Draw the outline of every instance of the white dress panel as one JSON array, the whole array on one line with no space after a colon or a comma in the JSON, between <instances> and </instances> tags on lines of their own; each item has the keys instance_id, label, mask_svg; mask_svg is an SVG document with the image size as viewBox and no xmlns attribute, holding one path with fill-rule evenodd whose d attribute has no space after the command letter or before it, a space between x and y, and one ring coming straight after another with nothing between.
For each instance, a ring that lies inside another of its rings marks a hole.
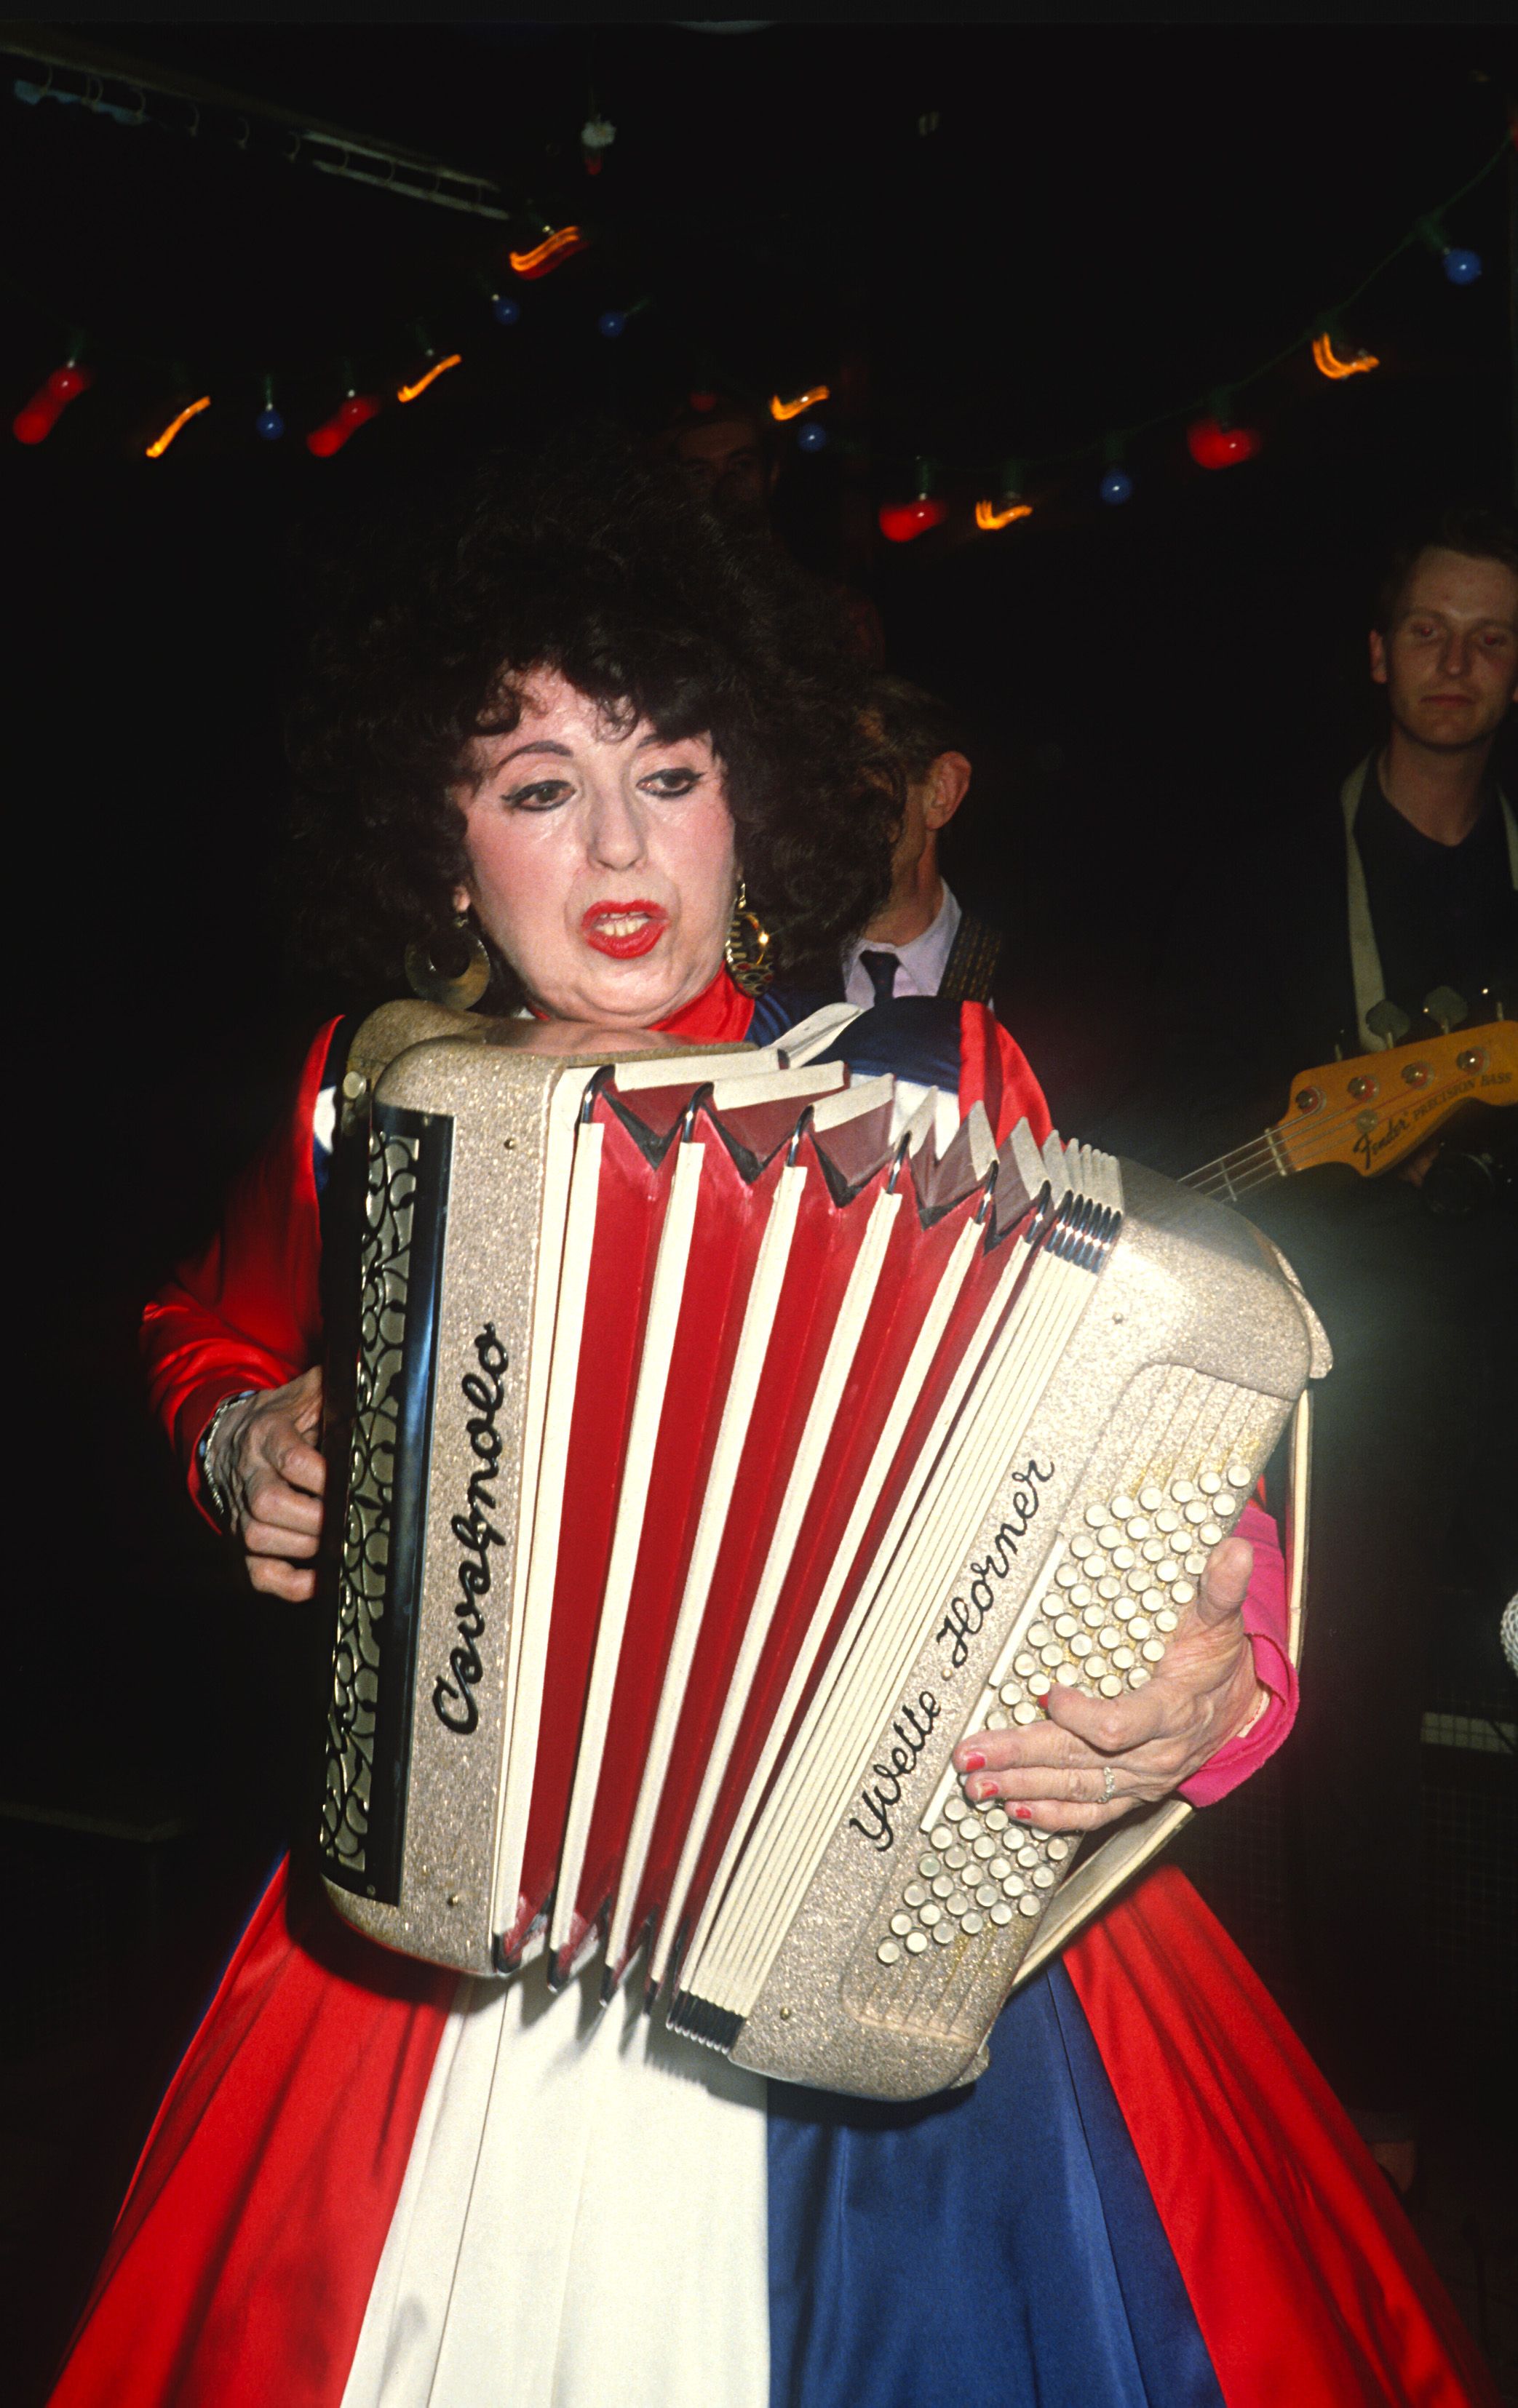
<instances>
[{"instance_id":1,"label":"white dress panel","mask_svg":"<svg viewBox=\"0 0 1518 2408\"><path fill-rule=\"evenodd\" d=\"M547 1992L542 1957L506 1985L462 1982L442 2038L343 2398L343 2408L767 2408L769 2377L765 2085L637 2011L633 1982L604 2014L596 2014L599 1960L556 1999Z\"/></svg>"}]
</instances>

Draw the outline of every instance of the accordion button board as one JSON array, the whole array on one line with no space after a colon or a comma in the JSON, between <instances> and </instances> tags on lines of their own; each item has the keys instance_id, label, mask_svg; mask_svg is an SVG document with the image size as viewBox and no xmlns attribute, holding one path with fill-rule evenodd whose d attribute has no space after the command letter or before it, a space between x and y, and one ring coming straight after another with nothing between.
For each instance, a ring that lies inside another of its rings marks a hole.
<instances>
[{"instance_id":1,"label":"accordion button board","mask_svg":"<svg viewBox=\"0 0 1518 2408\"><path fill-rule=\"evenodd\" d=\"M474 1022L415 1036L403 1014L360 1032L348 1093L352 1311L337 1317L327 1372L336 1626L321 1857L339 1911L383 1943L479 1975L504 1975L544 1950L557 1984L600 1957L603 1996L631 1977L675 2029L759 2072L865 2096L915 2098L972 2077L1006 1993L1095 1890L1091 1852L965 1798L950 1753L970 1730L1033 1725L1057 1683L1115 1699L1154 1679L1193 1603L1208 1550L1231 1528L1325 1349L1290 1270L1238 1216L1143 1169L1019 1126L998 1151L986 1117L824 1059L831 1019L768 1049L697 1053Z\"/></svg>"}]
</instances>

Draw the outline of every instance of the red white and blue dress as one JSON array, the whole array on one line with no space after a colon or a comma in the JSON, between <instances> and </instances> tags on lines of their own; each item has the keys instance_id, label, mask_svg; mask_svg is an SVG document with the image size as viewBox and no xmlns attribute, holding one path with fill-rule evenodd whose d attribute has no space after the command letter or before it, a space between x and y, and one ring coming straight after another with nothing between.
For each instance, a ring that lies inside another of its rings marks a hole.
<instances>
[{"instance_id":1,"label":"red white and blue dress","mask_svg":"<svg viewBox=\"0 0 1518 2408\"><path fill-rule=\"evenodd\" d=\"M955 2408L982 2396L1019 2408L1451 2408L1496 2397L1384 2179L1251 1971L1177 1871L1152 1873L1014 2000L991 2033L990 2070L971 2087L903 2108L768 2084L671 2036L628 1993L598 2014L593 1972L552 1998L540 1963L508 1984L477 1984L383 1952L340 1923L296 1859L261 1898L150 2133L98 2281L53 2395L53 2408ZM211 1409L234 1389L282 1384L320 1357L320 1203L340 1045L328 1028L312 1047L293 1117L232 1192L220 1237L150 1307L146 1339L155 1400L189 1467ZM840 1041L846 1059L984 1103L1000 1138L1024 1113L1041 1138L1048 1112L1021 1054L981 1006L914 1001L869 1012ZM1271 1707L1247 1738L1222 1750L1186 1792L1204 1804L1241 1780L1283 1737L1295 1700L1281 1644L1283 1579L1272 1524L1251 1509L1257 1568L1245 1617ZM788 1012L775 996L752 1006L723 978L671 1026L698 1039L778 1035Z\"/></svg>"}]
</instances>

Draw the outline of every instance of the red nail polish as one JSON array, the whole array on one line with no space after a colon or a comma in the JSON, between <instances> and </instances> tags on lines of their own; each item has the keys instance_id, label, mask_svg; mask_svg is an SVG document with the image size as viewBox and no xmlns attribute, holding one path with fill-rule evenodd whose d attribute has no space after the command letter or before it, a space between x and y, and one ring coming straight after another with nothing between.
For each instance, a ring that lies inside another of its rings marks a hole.
<instances>
[{"instance_id":1,"label":"red nail polish","mask_svg":"<svg viewBox=\"0 0 1518 2408\"><path fill-rule=\"evenodd\" d=\"M996 1798L998 1785L994 1776L979 1784L976 1793L978 1802L985 1802Z\"/></svg>"},{"instance_id":2,"label":"red nail polish","mask_svg":"<svg viewBox=\"0 0 1518 2408\"><path fill-rule=\"evenodd\" d=\"M1017 1819L1023 1822L1032 1822L1032 1808L1025 1805L1018 1805L1013 1808L1013 1812Z\"/></svg>"},{"instance_id":3,"label":"red nail polish","mask_svg":"<svg viewBox=\"0 0 1518 2408\"><path fill-rule=\"evenodd\" d=\"M961 1769L963 1773L968 1774L985 1769L986 1758L983 1753L976 1750L971 1750L963 1755L961 1760Z\"/></svg>"}]
</instances>

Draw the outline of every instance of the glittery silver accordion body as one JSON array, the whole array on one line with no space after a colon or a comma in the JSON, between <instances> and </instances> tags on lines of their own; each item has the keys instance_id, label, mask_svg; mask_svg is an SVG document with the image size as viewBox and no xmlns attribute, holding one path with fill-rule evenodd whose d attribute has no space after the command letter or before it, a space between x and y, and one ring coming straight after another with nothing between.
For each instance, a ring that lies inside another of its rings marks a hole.
<instances>
[{"instance_id":1,"label":"glittery silver accordion body","mask_svg":"<svg viewBox=\"0 0 1518 2408\"><path fill-rule=\"evenodd\" d=\"M321 1857L339 1911L385 1945L480 1975L507 1974L545 1948L557 1981L601 1951L606 1995L633 1969L673 2028L764 2074L877 2097L918 2097L968 2077L1005 1997L1186 1814L1175 1802L1132 1820L1079 1864L1076 1844L966 1802L949 1756L972 1728L1035 1720L1055 1680L1115 1698L1154 1676L1211 1547L1232 1525L1324 1350L1290 1270L1239 1217L1142 1169L1019 1127L998 1152L984 1111L820 1060L850 1014L836 1006L769 1049L687 1049L391 1006L359 1031L342 1095L352 1250L332 1246L327 1411L336 1630Z\"/></svg>"}]
</instances>

